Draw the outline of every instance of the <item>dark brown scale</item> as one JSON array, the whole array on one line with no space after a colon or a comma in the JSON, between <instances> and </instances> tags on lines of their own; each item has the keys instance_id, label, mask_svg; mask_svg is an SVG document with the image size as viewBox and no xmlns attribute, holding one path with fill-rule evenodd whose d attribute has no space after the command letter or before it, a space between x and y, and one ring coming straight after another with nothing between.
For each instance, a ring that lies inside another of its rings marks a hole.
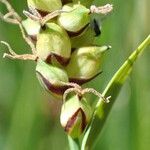
<instances>
[{"instance_id":1,"label":"dark brown scale","mask_svg":"<svg viewBox=\"0 0 150 150\"><path fill-rule=\"evenodd\" d=\"M86 117L82 109L80 107L68 121L65 127L65 131L68 132L69 132L70 129L76 120L78 113L80 113L81 111L82 117L82 122L81 120L82 124L81 132L84 131L84 130L86 126Z\"/></svg>"},{"instance_id":2,"label":"dark brown scale","mask_svg":"<svg viewBox=\"0 0 150 150\"><path fill-rule=\"evenodd\" d=\"M70 0L62 0L62 4L64 5L72 1Z\"/></svg>"},{"instance_id":3,"label":"dark brown scale","mask_svg":"<svg viewBox=\"0 0 150 150\"><path fill-rule=\"evenodd\" d=\"M40 14L42 17L43 17L50 13L51 12L47 12L42 10L36 9Z\"/></svg>"},{"instance_id":4,"label":"dark brown scale","mask_svg":"<svg viewBox=\"0 0 150 150\"><path fill-rule=\"evenodd\" d=\"M77 49L75 48L71 48L71 54Z\"/></svg>"},{"instance_id":5,"label":"dark brown scale","mask_svg":"<svg viewBox=\"0 0 150 150\"><path fill-rule=\"evenodd\" d=\"M52 92L53 93L55 93L59 95L63 95L65 91L69 88L71 88L71 86L62 86L64 85L60 86L56 86L52 84L45 78L43 76L40 72L37 71L36 73L42 78L42 80L46 86L48 90Z\"/></svg>"},{"instance_id":6,"label":"dark brown scale","mask_svg":"<svg viewBox=\"0 0 150 150\"><path fill-rule=\"evenodd\" d=\"M89 25L89 23L86 25L80 30L76 32L73 32L67 31L68 35L71 37L79 36Z\"/></svg>"},{"instance_id":7,"label":"dark brown scale","mask_svg":"<svg viewBox=\"0 0 150 150\"><path fill-rule=\"evenodd\" d=\"M87 79L81 78L69 78L69 82L77 83L77 84L81 85L86 83L92 80L98 76L98 75L102 73L102 71L96 74L96 75L91 78Z\"/></svg>"},{"instance_id":8,"label":"dark brown scale","mask_svg":"<svg viewBox=\"0 0 150 150\"><path fill-rule=\"evenodd\" d=\"M50 64L52 61L53 56L55 59L56 57L56 59L61 65L65 66L69 63L70 59L71 58L65 58L59 55L52 53L47 57L46 62Z\"/></svg>"},{"instance_id":9,"label":"dark brown scale","mask_svg":"<svg viewBox=\"0 0 150 150\"><path fill-rule=\"evenodd\" d=\"M37 36L36 35L32 36L34 35L30 35L30 39L31 38L33 43L36 44L37 40Z\"/></svg>"},{"instance_id":10,"label":"dark brown scale","mask_svg":"<svg viewBox=\"0 0 150 150\"><path fill-rule=\"evenodd\" d=\"M42 27L41 25L41 29L44 31L45 31L47 27L45 26L47 25L43 25Z\"/></svg>"},{"instance_id":11,"label":"dark brown scale","mask_svg":"<svg viewBox=\"0 0 150 150\"><path fill-rule=\"evenodd\" d=\"M71 58L66 58L59 56L61 55L53 54L54 56L61 65L65 66L69 63L70 59Z\"/></svg>"}]
</instances>

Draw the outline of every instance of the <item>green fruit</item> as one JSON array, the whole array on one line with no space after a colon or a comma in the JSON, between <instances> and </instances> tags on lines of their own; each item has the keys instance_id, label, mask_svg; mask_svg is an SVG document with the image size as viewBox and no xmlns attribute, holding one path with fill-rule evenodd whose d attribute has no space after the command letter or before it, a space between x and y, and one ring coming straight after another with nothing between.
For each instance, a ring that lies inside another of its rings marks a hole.
<instances>
[{"instance_id":1,"label":"green fruit","mask_svg":"<svg viewBox=\"0 0 150 150\"><path fill-rule=\"evenodd\" d=\"M61 82L68 83L68 77L66 72L62 69L54 66L50 64L47 64L43 61L39 59L38 58L36 69L36 74L39 81L42 86L45 89L50 93L54 95L54 96L58 96L58 97L62 96L64 92L68 87Z\"/></svg>"},{"instance_id":2,"label":"green fruit","mask_svg":"<svg viewBox=\"0 0 150 150\"><path fill-rule=\"evenodd\" d=\"M87 102L85 97L82 97L80 100L79 97L77 95L73 95L75 96L70 97L62 106L60 118L61 125L62 125L64 129L67 133L69 135L73 138L78 138L84 131L91 118L92 114L91 108L89 104Z\"/></svg>"},{"instance_id":3,"label":"green fruit","mask_svg":"<svg viewBox=\"0 0 150 150\"><path fill-rule=\"evenodd\" d=\"M62 9L63 11L67 11L65 12L60 14L60 16L58 18L58 24L64 28L66 30L70 32L77 32L84 28L90 21L90 14L89 16L90 10L88 9L84 6L80 4L76 4L70 3L71 4L64 5Z\"/></svg>"},{"instance_id":4,"label":"green fruit","mask_svg":"<svg viewBox=\"0 0 150 150\"><path fill-rule=\"evenodd\" d=\"M73 52L69 63L66 67L66 70L69 77L70 82L74 82L80 84L81 84L85 83L89 81L99 74L101 70L102 58L103 54L106 50L110 48L110 46L105 46L99 47L95 46L92 46L88 47L83 47L78 49Z\"/></svg>"},{"instance_id":5,"label":"green fruit","mask_svg":"<svg viewBox=\"0 0 150 150\"><path fill-rule=\"evenodd\" d=\"M36 46L37 52L37 56L43 60L44 61L49 62L47 63L51 62L51 58L54 57L63 65L67 63L70 58L71 52L71 45L70 40L65 30L63 29L58 25L54 23L47 23L44 30L41 31L39 35L38 33Z\"/></svg>"}]
</instances>

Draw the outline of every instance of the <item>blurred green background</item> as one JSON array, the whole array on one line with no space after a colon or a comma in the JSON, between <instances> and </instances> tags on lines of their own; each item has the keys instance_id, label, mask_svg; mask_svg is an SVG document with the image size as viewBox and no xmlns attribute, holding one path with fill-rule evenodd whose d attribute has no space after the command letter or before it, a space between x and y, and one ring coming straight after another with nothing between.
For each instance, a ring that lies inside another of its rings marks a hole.
<instances>
[{"instance_id":1,"label":"blurred green background","mask_svg":"<svg viewBox=\"0 0 150 150\"><path fill-rule=\"evenodd\" d=\"M16 60L2 59L2 54L8 50L4 46L0 45L0 150L51 150L68 149L67 138L59 123L60 101L53 101L49 94L42 89L37 80L35 74L35 63L28 61L20 61ZM142 57L137 62L130 77L124 86L113 108L102 133L99 138L94 150L102 149L105 150L145 150L150 149L150 74L150 49L147 49ZM102 34L99 41L103 44L108 44L112 45L112 49L107 54L103 68L103 74L88 84L88 86L92 86L102 92L110 79L131 52L137 47L140 42L144 40L149 33L150 13L149 9L150 5L150 0L96 0L95 3L100 5L108 3L112 3L114 6L114 11L102 24ZM8 41L17 53L26 53L30 52L28 47L23 40L17 26L5 23L0 20L0 40ZM26 1L12 0L11 2L15 9L22 15L22 10L26 8ZM0 4L0 10L6 10L1 5Z\"/></svg>"}]
</instances>

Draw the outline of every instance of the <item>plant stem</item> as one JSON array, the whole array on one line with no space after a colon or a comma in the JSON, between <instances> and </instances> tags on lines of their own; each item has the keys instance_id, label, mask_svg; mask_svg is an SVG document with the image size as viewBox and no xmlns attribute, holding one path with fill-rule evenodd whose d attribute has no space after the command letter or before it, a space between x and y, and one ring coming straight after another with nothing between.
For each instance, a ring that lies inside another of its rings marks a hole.
<instances>
[{"instance_id":1,"label":"plant stem","mask_svg":"<svg viewBox=\"0 0 150 150\"><path fill-rule=\"evenodd\" d=\"M80 144L79 139L73 139L69 136L68 135L68 139L70 150L80 150Z\"/></svg>"}]
</instances>

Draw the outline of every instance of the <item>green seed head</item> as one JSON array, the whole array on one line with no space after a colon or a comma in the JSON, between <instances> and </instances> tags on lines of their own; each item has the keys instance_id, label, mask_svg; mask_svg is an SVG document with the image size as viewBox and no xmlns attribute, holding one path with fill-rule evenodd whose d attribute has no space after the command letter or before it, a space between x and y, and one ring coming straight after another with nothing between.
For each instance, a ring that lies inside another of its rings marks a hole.
<instances>
[{"instance_id":1,"label":"green seed head","mask_svg":"<svg viewBox=\"0 0 150 150\"><path fill-rule=\"evenodd\" d=\"M79 97L77 95L73 95L75 96L70 97L62 106L61 112L60 119L61 124L67 133L68 134L73 138L78 138L83 132L89 122L91 118L92 113L91 108L84 97L83 96L80 100Z\"/></svg>"},{"instance_id":2,"label":"green seed head","mask_svg":"<svg viewBox=\"0 0 150 150\"><path fill-rule=\"evenodd\" d=\"M86 82L91 80L92 79L100 73L100 70L102 62L102 56L105 51L111 47L109 46L104 46L100 47L94 46L92 47L83 47L78 49L73 52L69 63L66 68L67 74L68 72L69 80L72 82L79 83L77 84L82 84ZM74 68L76 69L73 69Z\"/></svg>"},{"instance_id":3,"label":"green seed head","mask_svg":"<svg viewBox=\"0 0 150 150\"><path fill-rule=\"evenodd\" d=\"M69 38L65 30L61 28L61 27L54 23L47 23L46 25L46 29L41 31L39 35L37 37L36 50L37 48L37 56L43 60L43 61L50 62L53 55L61 64L63 64L67 63L70 57L71 53L71 43Z\"/></svg>"},{"instance_id":4,"label":"green seed head","mask_svg":"<svg viewBox=\"0 0 150 150\"><path fill-rule=\"evenodd\" d=\"M54 95L59 97L62 96L64 92L67 88L67 86L63 86L65 85L61 82L63 82L67 83L68 82L68 78L67 74L63 69L53 66L49 64L47 64L43 61L39 59L38 59L36 68L36 72L37 78L38 78L40 83L46 90Z\"/></svg>"},{"instance_id":5,"label":"green seed head","mask_svg":"<svg viewBox=\"0 0 150 150\"><path fill-rule=\"evenodd\" d=\"M37 9L38 10L46 12L50 12L61 9L62 5L61 0L27 0L28 6L30 6Z\"/></svg>"},{"instance_id":6,"label":"green seed head","mask_svg":"<svg viewBox=\"0 0 150 150\"><path fill-rule=\"evenodd\" d=\"M90 13L89 9L88 9L84 6L80 4L76 4L70 3L71 4L64 5L62 9L63 11L67 11L65 12L60 14L60 16L58 18L58 24L64 28L66 30L72 32L77 32L84 28L89 22L90 20L89 12Z\"/></svg>"}]
</instances>

